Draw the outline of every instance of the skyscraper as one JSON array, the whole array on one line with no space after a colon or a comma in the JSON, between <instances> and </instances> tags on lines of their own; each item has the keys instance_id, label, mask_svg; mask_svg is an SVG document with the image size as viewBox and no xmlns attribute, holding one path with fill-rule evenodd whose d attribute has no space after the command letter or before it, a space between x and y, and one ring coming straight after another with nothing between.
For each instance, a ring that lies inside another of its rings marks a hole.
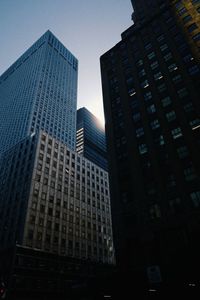
<instances>
[{"instance_id":1,"label":"skyscraper","mask_svg":"<svg viewBox=\"0 0 200 300\"><path fill-rule=\"evenodd\" d=\"M110 263L114 263L114 254L113 250L111 216L109 193L109 181L107 172L73 151L68 147L43 131L39 131L37 134L29 136L13 147L3 153L0 162L1 171L0 176L0 239L1 248L5 249L13 247L16 243L23 246L61 255Z\"/></svg>"},{"instance_id":2,"label":"skyscraper","mask_svg":"<svg viewBox=\"0 0 200 300\"><path fill-rule=\"evenodd\" d=\"M84 107L77 110L77 132L76 149L79 154L81 154L88 159L102 168L107 170L107 155L106 148L105 131L99 120L90 112Z\"/></svg>"},{"instance_id":3,"label":"skyscraper","mask_svg":"<svg viewBox=\"0 0 200 300\"><path fill-rule=\"evenodd\" d=\"M40 129L44 130L73 149L75 149L76 123L77 87L78 61L59 41L49 30L44 35L37 40L10 68L1 75L0 80L0 137L1 141L0 148L0 154L30 134Z\"/></svg>"},{"instance_id":4,"label":"skyscraper","mask_svg":"<svg viewBox=\"0 0 200 300\"><path fill-rule=\"evenodd\" d=\"M101 57L101 67L106 131L108 146L111 188L111 200L116 258L118 264L132 274L136 274L136 278L142 278L144 282L151 281L150 270L161 271L162 281L185 281L197 278L200 265L199 253L200 249L199 237L200 229L199 223L200 211L200 161L199 157L200 143L200 106L199 101L200 85L199 45L200 33L200 2L196 0L182 1L163 1L133 0L134 12L133 16L134 24L122 34L122 40Z\"/></svg>"}]
</instances>

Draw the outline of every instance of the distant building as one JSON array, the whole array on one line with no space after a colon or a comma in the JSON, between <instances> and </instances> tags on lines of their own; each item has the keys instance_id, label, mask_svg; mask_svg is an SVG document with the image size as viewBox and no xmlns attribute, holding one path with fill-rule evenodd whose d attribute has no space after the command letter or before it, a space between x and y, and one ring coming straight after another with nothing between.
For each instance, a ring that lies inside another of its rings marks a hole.
<instances>
[{"instance_id":1,"label":"distant building","mask_svg":"<svg viewBox=\"0 0 200 300\"><path fill-rule=\"evenodd\" d=\"M77 126L76 145L76 149L79 154L81 154L88 159L102 168L107 170L107 153L106 146L105 131L99 120L90 112L84 107L77 110Z\"/></svg>"},{"instance_id":2,"label":"distant building","mask_svg":"<svg viewBox=\"0 0 200 300\"><path fill-rule=\"evenodd\" d=\"M104 170L70 149L64 144L44 132L40 132L36 135L32 135L23 140L11 149L3 153L1 158L0 165L1 170L0 177L0 241L1 249L7 249L12 247L16 244L34 249L71 257L112 264L114 260L111 219L108 173Z\"/></svg>"},{"instance_id":3,"label":"distant building","mask_svg":"<svg viewBox=\"0 0 200 300\"><path fill-rule=\"evenodd\" d=\"M30 134L40 129L44 130L59 140L68 145L71 149L75 149L76 127L77 88L78 61L49 30L44 35L39 38L11 67L1 75L0 80L0 153L8 149Z\"/></svg>"},{"instance_id":4,"label":"distant building","mask_svg":"<svg viewBox=\"0 0 200 300\"><path fill-rule=\"evenodd\" d=\"M109 153L109 169L111 189L111 201L113 224L113 230L117 264L126 270L136 274L135 278L146 280L148 275L156 278L155 273L165 281L184 282L199 278L200 261L199 257L200 247L199 239L200 229L200 124L200 66L199 62L200 46L200 1L196 0L177 1L139 0L133 0L134 12L133 16L134 24L122 34L122 40L101 57L102 84L105 116L105 124Z\"/></svg>"}]
</instances>

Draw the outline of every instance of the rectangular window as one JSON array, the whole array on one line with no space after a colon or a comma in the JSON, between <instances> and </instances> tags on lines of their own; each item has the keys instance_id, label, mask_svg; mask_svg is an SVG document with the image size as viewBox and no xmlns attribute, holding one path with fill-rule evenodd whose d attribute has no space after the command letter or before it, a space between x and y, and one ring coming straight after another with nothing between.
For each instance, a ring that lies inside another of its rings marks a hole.
<instances>
[{"instance_id":1,"label":"rectangular window","mask_svg":"<svg viewBox=\"0 0 200 300\"><path fill-rule=\"evenodd\" d=\"M160 35L157 39L158 42L160 42L164 40L164 35Z\"/></svg>"},{"instance_id":2,"label":"rectangular window","mask_svg":"<svg viewBox=\"0 0 200 300\"><path fill-rule=\"evenodd\" d=\"M162 73L161 72L157 72L159 73L154 74L154 78L156 81L162 79L163 77Z\"/></svg>"},{"instance_id":3,"label":"rectangular window","mask_svg":"<svg viewBox=\"0 0 200 300\"><path fill-rule=\"evenodd\" d=\"M176 115L174 111L172 111L166 114L166 119L167 117L168 122L170 122L176 119Z\"/></svg>"},{"instance_id":4,"label":"rectangular window","mask_svg":"<svg viewBox=\"0 0 200 300\"><path fill-rule=\"evenodd\" d=\"M195 130L199 128L200 126L200 119L199 118L195 118L197 119L192 119L194 120L190 121L190 123L189 123L193 131L194 130Z\"/></svg>"},{"instance_id":5,"label":"rectangular window","mask_svg":"<svg viewBox=\"0 0 200 300\"><path fill-rule=\"evenodd\" d=\"M188 156L189 154L188 150L186 146L182 146L178 148L177 149L177 153L180 159L182 159Z\"/></svg>"},{"instance_id":6,"label":"rectangular window","mask_svg":"<svg viewBox=\"0 0 200 300\"><path fill-rule=\"evenodd\" d=\"M144 100L147 101L151 99L152 99L152 93L150 92L148 92L144 94Z\"/></svg>"},{"instance_id":7,"label":"rectangular window","mask_svg":"<svg viewBox=\"0 0 200 300\"><path fill-rule=\"evenodd\" d=\"M182 7L179 11L179 15L181 16L188 11L187 10L185 7Z\"/></svg>"},{"instance_id":8,"label":"rectangular window","mask_svg":"<svg viewBox=\"0 0 200 300\"><path fill-rule=\"evenodd\" d=\"M155 61L150 65L152 70L156 69L159 65L158 62L159 61Z\"/></svg>"},{"instance_id":9,"label":"rectangular window","mask_svg":"<svg viewBox=\"0 0 200 300\"><path fill-rule=\"evenodd\" d=\"M182 136L182 132L180 127L173 129L171 132L173 139L176 139Z\"/></svg>"},{"instance_id":10,"label":"rectangular window","mask_svg":"<svg viewBox=\"0 0 200 300\"><path fill-rule=\"evenodd\" d=\"M140 113L135 113L137 114L133 114L133 120L136 122L140 120L141 118L141 117Z\"/></svg>"},{"instance_id":11,"label":"rectangular window","mask_svg":"<svg viewBox=\"0 0 200 300\"><path fill-rule=\"evenodd\" d=\"M196 177L195 171L193 167L188 167L188 168L184 170L184 174L186 182L187 181L191 181L195 179Z\"/></svg>"},{"instance_id":12,"label":"rectangular window","mask_svg":"<svg viewBox=\"0 0 200 300\"><path fill-rule=\"evenodd\" d=\"M162 84L157 87L157 88L160 93L166 90L167 89L165 84L164 83Z\"/></svg>"},{"instance_id":13,"label":"rectangular window","mask_svg":"<svg viewBox=\"0 0 200 300\"><path fill-rule=\"evenodd\" d=\"M145 50L148 50L152 48L152 44L150 43L149 43L144 46Z\"/></svg>"},{"instance_id":14,"label":"rectangular window","mask_svg":"<svg viewBox=\"0 0 200 300\"><path fill-rule=\"evenodd\" d=\"M143 64L143 60L141 59L136 62L136 66L142 66Z\"/></svg>"},{"instance_id":15,"label":"rectangular window","mask_svg":"<svg viewBox=\"0 0 200 300\"><path fill-rule=\"evenodd\" d=\"M196 24L197 23L193 23L187 27L188 32L190 32L190 33L194 31L194 30L198 28Z\"/></svg>"},{"instance_id":16,"label":"rectangular window","mask_svg":"<svg viewBox=\"0 0 200 300\"><path fill-rule=\"evenodd\" d=\"M167 97L166 97L162 99L161 98L162 106L165 107L171 104L171 100L169 96Z\"/></svg>"},{"instance_id":17,"label":"rectangular window","mask_svg":"<svg viewBox=\"0 0 200 300\"><path fill-rule=\"evenodd\" d=\"M190 102L186 104L183 106L183 107L186 113L194 111L194 108L192 103Z\"/></svg>"},{"instance_id":18,"label":"rectangular window","mask_svg":"<svg viewBox=\"0 0 200 300\"><path fill-rule=\"evenodd\" d=\"M144 80L141 84L142 89L143 88L147 88L149 85L147 78L146 80Z\"/></svg>"},{"instance_id":19,"label":"rectangular window","mask_svg":"<svg viewBox=\"0 0 200 300\"><path fill-rule=\"evenodd\" d=\"M176 76L172 78L172 80L174 83L178 83L182 81L182 78L180 74L176 75Z\"/></svg>"},{"instance_id":20,"label":"rectangular window","mask_svg":"<svg viewBox=\"0 0 200 300\"><path fill-rule=\"evenodd\" d=\"M200 191L197 191L190 194L190 196L192 201L195 208L200 207Z\"/></svg>"},{"instance_id":21,"label":"rectangular window","mask_svg":"<svg viewBox=\"0 0 200 300\"><path fill-rule=\"evenodd\" d=\"M152 114L156 112L156 109L154 104L151 105L147 107L147 112L150 114Z\"/></svg>"},{"instance_id":22,"label":"rectangular window","mask_svg":"<svg viewBox=\"0 0 200 300\"><path fill-rule=\"evenodd\" d=\"M143 69L138 73L139 77L141 77L145 75L146 75L146 73L144 69Z\"/></svg>"},{"instance_id":23,"label":"rectangular window","mask_svg":"<svg viewBox=\"0 0 200 300\"><path fill-rule=\"evenodd\" d=\"M157 118L156 120L154 120L150 123L151 127L153 130L159 128L160 126L160 124Z\"/></svg>"},{"instance_id":24,"label":"rectangular window","mask_svg":"<svg viewBox=\"0 0 200 300\"><path fill-rule=\"evenodd\" d=\"M147 55L148 59L150 60L155 57L155 52L151 52L151 53Z\"/></svg>"},{"instance_id":25,"label":"rectangular window","mask_svg":"<svg viewBox=\"0 0 200 300\"><path fill-rule=\"evenodd\" d=\"M188 71L190 75L194 75L200 72L199 67L196 65L192 66L192 67L188 69Z\"/></svg>"},{"instance_id":26,"label":"rectangular window","mask_svg":"<svg viewBox=\"0 0 200 300\"><path fill-rule=\"evenodd\" d=\"M188 95L188 92L186 88L183 88L177 91L179 98L182 98Z\"/></svg>"},{"instance_id":27,"label":"rectangular window","mask_svg":"<svg viewBox=\"0 0 200 300\"><path fill-rule=\"evenodd\" d=\"M177 65L174 63L168 66L169 73L170 72L172 72L178 69Z\"/></svg>"},{"instance_id":28,"label":"rectangular window","mask_svg":"<svg viewBox=\"0 0 200 300\"><path fill-rule=\"evenodd\" d=\"M185 16L184 16L182 20L184 24L185 24L192 19L191 15L187 15Z\"/></svg>"},{"instance_id":29,"label":"rectangular window","mask_svg":"<svg viewBox=\"0 0 200 300\"><path fill-rule=\"evenodd\" d=\"M139 137L144 135L144 130L141 126L140 128L137 128L136 131L136 137Z\"/></svg>"},{"instance_id":30,"label":"rectangular window","mask_svg":"<svg viewBox=\"0 0 200 300\"><path fill-rule=\"evenodd\" d=\"M198 33L192 37L194 41L199 41L200 39L200 33Z\"/></svg>"},{"instance_id":31,"label":"rectangular window","mask_svg":"<svg viewBox=\"0 0 200 300\"><path fill-rule=\"evenodd\" d=\"M168 53L163 57L165 61L167 61L171 59L172 59L172 55L170 51L169 53Z\"/></svg>"},{"instance_id":32,"label":"rectangular window","mask_svg":"<svg viewBox=\"0 0 200 300\"><path fill-rule=\"evenodd\" d=\"M143 144L139 145L139 153L142 155L146 153L147 153L147 145L146 144Z\"/></svg>"},{"instance_id":33,"label":"rectangular window","mask_svg":"<svg viewBox=\"0 0 200 300\"><path fill-rule=\"evenodd\" d=\"M162 52L166 50L167 48L168 50L168 45L166 44L164 44L160 46L160 49Z\"/></svg>"}]
</instances>

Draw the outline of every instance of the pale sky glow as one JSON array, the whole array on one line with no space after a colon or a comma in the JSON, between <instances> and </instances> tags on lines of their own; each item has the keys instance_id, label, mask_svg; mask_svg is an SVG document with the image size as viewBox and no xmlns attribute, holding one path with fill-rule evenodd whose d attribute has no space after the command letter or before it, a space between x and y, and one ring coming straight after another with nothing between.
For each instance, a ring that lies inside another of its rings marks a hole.
<instances>
[{"instance_id":1,"label":"pale sky glow","mask_svg":"<svg viewBox=\"0 0 200 300\"><path fill-rule=\"evenodd\" d=\"M101 84L100 71L100 64L99 60L100 56L120 41L120 36L122 32L132 25L131 17L132 9L131 0L0 0L0 75L48 29L74 54L79 61L78 101L78 108L84 106L103 122L104 118L103 113L103 105Z\"/></svg>"}]
</instances>

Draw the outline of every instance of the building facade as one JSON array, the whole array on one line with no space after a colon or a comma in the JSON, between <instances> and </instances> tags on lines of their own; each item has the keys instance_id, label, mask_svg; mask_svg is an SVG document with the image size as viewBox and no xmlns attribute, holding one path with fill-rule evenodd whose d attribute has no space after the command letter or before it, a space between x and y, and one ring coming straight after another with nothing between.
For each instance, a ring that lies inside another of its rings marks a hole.
<instances>
[{"instance_id":1,"label":"building facade","mask_svg":"<svg viewBox=\"0 0 200 300\"><path fill-rule=\"evenodd\" d=\"M199 157L200 143L200 112L199 95L200 91L199 38L200 34L199 25L200 2L196 0L182 1L141 1L133 0L134 12L133 16L134 24L122 34L122 40L101 57L101 66L106 132L108 144L114 241L115 247L117 264L129 271L141 275L144 281L148 280L149 268L155 265L161 271L162 281L187 281L198 277L200 244L198 238L200 230L199 222L200 210L200 161Z\"/></svg>"},{"instance_id":2,"label":"building facade","mask_svg":"<svg viewBox=\"0 0 200 300\"><path fill-rule=\"evenodd\" d=\"M88 159L102 168L107 170L107 155L105 135L105 131L99 120L90 112L84 107L77 110L77 124L76 145L76 149L79 154L81 154Z\"/></svg>"},{"instance_id":3,"label":"building facade","mask_svg":"<svg viewBox=\"0 0 200 300\"><path fill-rule=\"evenodd\" d=\"M77 88L78 61L49 30L44 35L37 40L11 67L0 76L0 134L1 140L0 149L0 153L8 149L30 134L42 129L66 144L73 149L75 149L76 127Z\"/></svg>"},{"instance_id":4,"label":"building facade","mask_svg":"<svg viewBox=\"0 0 200 300\"><path fill-rule=\"evenodd\" d=\"M114 262L114 257L112 235L111 217L108 173L104 170L70 149L64 144L42 131L25 139L20 143L8 151L3 153L1 162L0 197L0 209L1 221L0 240L1 248L10 248L17 244L33 249L37 249L41 251L82 259L111 264Z\"/></svg>"}]
</instances>

